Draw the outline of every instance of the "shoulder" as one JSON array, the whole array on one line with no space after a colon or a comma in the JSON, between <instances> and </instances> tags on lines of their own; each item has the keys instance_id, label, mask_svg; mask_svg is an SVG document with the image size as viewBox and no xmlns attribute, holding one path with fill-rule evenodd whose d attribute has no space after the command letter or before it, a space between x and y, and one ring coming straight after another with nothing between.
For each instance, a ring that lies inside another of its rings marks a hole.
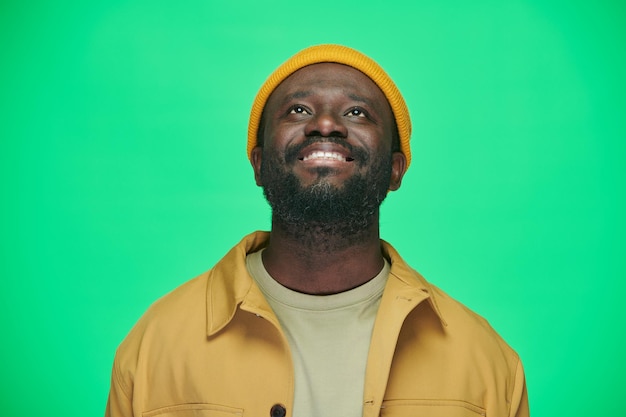
<instances>
[{"instance_id":1,"label":"shoulder","mask_svg":"<svg viewBox=\"0 0 626 417\"><path fill-rule=\"evenodd\" d=\"M208 271L186 282L154 302L145 312L129 332L120 345L116 353L116 361L124 364L124 368L134 368L133 363L138 357L140 352L153 349L156 345L169 343L178 336L182 330L183 324L185 328L199 329L205 327L206 317L206 294L207 282L211 271Z\"/></svg>"},{"instance_id":2,"label":"shoulder","mask_svg":"<svg viewBox=\"0 0 626 417\"><path fill-rule=\"evenodd\" d=\"M152 304L137 323L132 330L130 336L138 332L144 332L153 327L183 326L188 327L196 321L201 321L205 325L207 314L207 305L216 299L228 300L232 303L240 302L250 286L245 260L247 253L258 250L267 241L267 233L261 232L256 232L246 236L236 245L227 252L212 268L181 285Z\"/></svg>"},{"instance_id":3,"label":"shoulder","mask_svg":"<svg viewBox=\"0 0 626 417\"><path fill-rule=\"evenodd\" d=\"M231 317L234 310L248 292L251 280L248 275L245 263L246 254L259 248L267 239L267 233L257 232L245 237L209 270L184 283L152 304L134 326L119 347L116 356L116 361L125 362L125 368L133 368L133 363L139 357L164 352L168 349L175 351L181 347L181 341L200 343L207 335L208 323L218 317Z\"/></svg>"},{"instance_id":4,"label":"shoulder","mask_svg":"<svg viewBox=\"0 0 626 417\"><path fill-rule=\"evenodd\" d=\"M177 325L185 318L195 317L197 313L205 310L207 285L212 270L209 270L175 288L175 289L157 300L149 307L134 327L131 332L138 330L144 330L149 326L157 324L160 326Z\"/></svg>"},{"instance_id":5,"label":"shoulder","mask_svg":"<svg viewBox=\"0 0 626 417\"><path fill-rule=\"evenodd\" d=\"M517 355L492 326L487 319L473 311L462 303L453 298L436 286L430 284L433 298L438 307L445 322L445 326L447 333L455 337L464 341L468 347L480 347L493 353L499 352L505 356L510 360L517 361L518 359Z\"/></svg>"},{"instance_id":6,"label":"shoulder","mask_svg":"<svg viewBox=\"0 0 626 417\"><path fill-rule=\"evenodd\" d=\"M404 398L442 398L453 399L475 405L486 411L486 415L511 415L512 406L523 408L526 394L523 371L519 356L492 327L487 320L450 296L438 287L426 282L416 271L402 277L402 281L409 288L412 283L425 296L406 317L402 325L395 350L387 397L391 399ZM415 377L420 375L428 375L427 382Z\"/></svg>"},{"instance_id":7,"label":"shoulder","mask_svg":"<svg viewBox=\"0 0 626 417\"><path fill-rule=\"evenodd\" d=\"M383 249L392 262L392 274L398 278L404 285L428 294L427 298L422 302L407 316L403 328L403 333L410 339L414 336L422 344L432 345L432 349L442 349L442 351L454 351L457 356L463 356L470 362L481 356L492 363L500 363L505 362L508 367L515 367L519 359L515 351L507 344L486 319L449 295L443 290L427 281L420 273L411 268L389 244L385 243ZM429 338L425 339L426 334Z\"/></svg>"}]
</instances>

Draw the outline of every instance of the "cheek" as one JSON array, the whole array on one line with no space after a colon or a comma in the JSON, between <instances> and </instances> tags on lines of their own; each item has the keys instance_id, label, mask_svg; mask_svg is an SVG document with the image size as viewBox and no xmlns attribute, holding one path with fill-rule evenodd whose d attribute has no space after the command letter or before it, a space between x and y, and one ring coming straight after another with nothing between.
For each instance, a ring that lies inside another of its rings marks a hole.
<instances>
[{"instance_id":1,"label":"cheek","mask_svg":"<svg viewBox=\"0 0 626 417\"><path fill-rule=\"evenodd\" d=\"M289 144L297 134L293 126L291 126L284 124L272 125L274 124L269 124L264 131L264 137L265 145L274 148L283 148Z\"/></svg>"},{"instance_id":2,"label":"cheek","mask_svg":"<svg viewBox=\"0 0 626 417\"><path fill-rule=\"evenodd\" d=\"M367 131L355 132L355 138L373 154L382 154L380 153L390 154L392 146L392 137L381 129L368 129Z\"/></svg>"}]
</instances>

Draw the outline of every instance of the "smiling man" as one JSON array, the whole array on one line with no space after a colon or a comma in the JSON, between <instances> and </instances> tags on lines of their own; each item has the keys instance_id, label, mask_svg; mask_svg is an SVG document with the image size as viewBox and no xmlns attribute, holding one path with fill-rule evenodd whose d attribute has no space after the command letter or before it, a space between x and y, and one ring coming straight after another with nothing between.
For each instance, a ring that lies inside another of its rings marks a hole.
<instances>
[{"instance_id":1,"label":"smiling man","mask_svg":"<svg viewBox=\"0 0 626 417\"><path fill-rule=\"evenodd\" d=\"M389 191L398 190L410 160L410 119L404 100L388 75L371 59L354 50L339 45L321 45L302 50L279 67L263 85L254 102L249 123L248 152L256 180L272 208L272 231L249 234L211 269L155 303L131 331L116 353L106 416L220 416L237 415L283 417L432 416L528 416L528 406L523 370L518 356L485 321L435 287L405 263L393 247L379 238L379 208Z\"/></svg>"}]
</instances>

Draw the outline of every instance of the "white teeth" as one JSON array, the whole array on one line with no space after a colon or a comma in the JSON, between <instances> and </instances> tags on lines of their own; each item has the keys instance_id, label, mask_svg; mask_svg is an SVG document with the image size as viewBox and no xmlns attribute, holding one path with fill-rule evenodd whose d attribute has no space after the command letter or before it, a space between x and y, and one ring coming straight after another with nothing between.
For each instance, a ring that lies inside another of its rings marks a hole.
<instances>
[{"instance_id":1,"label":"white teeth","mask_svg":"<svg viewBox=\"0 0 626 417\"><path fill-rule=\"evenodd\" d=\"M308 155L301 160L305 161L313 159L336 160L341 161L346 161L346 158L340 154L336 152L315 151Z\"/></svg>"}]
</instances>

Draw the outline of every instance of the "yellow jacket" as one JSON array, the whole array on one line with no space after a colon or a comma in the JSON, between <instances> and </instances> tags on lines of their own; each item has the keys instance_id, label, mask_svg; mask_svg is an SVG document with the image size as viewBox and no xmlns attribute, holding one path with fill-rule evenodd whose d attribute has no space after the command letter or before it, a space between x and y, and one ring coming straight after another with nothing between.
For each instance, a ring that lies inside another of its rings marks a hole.
<instances>
[{"instance_id":1,"label":"yellow jacket","mask_svg":"<svg viewBox=\"0 0 626 417\"><path fill-rule=\"evenodd\" d=\"M294 387L294 375L288 343L274 314L246 269L245 255L264 247L269 235L265 232L257 232L246 237L209 271L188 282L156 302L137 323L118 349L114 363L106 416L115 417L139 416L218 417L237 416L272 417L291 416ZM496 333L486 321L427 282L406 264L389 244L382 242L383 253L391 263L391 269L374 327L367 365L364 396L364 417L384 416L393 417L458 417L462 416L517 417L529 416L524 376L519 357Z\"/></svg>"}]
</instances>

